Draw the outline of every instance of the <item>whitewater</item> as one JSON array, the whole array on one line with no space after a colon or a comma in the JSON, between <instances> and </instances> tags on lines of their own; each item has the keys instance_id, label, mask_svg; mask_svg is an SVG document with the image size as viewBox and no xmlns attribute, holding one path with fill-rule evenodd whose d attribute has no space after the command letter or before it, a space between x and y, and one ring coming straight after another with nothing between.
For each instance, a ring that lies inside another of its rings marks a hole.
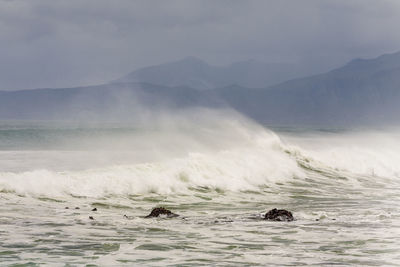
<instances>
[{"instance_id":1,"label":"whitewater","mask_svg":"<svg viewBox=\"0 0 400 267\"><path fill-rule=\"evenodd\" d=\"M335 129L280 127L266 127L239 116L211 115L201 116L197 114L184 118L165 118L150 125L123 123L82 124L78 123L0 122L0 259L1 265L20 264L24 266L46 265L55 266L92 264L102 266L141 265L160 266L173 265L264 266L335 265L350 266L398 266L400 262L400 131L396 129ZM282 208L292 211L296 220L292 222L269 222L261 218L271 208ZM181 217L170 219L162 218L144 219L153 207L166 206Z\"/></svg>"}]
</instances>

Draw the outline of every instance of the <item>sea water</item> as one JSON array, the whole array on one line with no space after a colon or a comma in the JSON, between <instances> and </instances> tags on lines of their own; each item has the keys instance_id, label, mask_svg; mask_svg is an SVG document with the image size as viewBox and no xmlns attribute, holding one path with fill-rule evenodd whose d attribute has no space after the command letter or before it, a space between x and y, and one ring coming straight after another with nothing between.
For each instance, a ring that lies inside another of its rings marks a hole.
<instances>
[{"instance_id":1,"label":"sea water","mask_svg":"<svg viewBox=\"0 0 400 267\"><path fill-rule=\"evenodd\" d=\"M99 266L165 266L169 265L192 266L296 266L305 265L328 266L381 266L400 265L400 130L366 130L299 128L272 128L241 120L230 119L211 123L187 121L176 124L166 123L152 127L132 124L77 124L29 122L1 122L0 128L0 265ZM292 212L296 220L292 222L273 222L263 220L263 215L272 208L283 208ZM153 207L164 206L181 216L175 218L144 218Z\"/></svg>"}]
</instances>

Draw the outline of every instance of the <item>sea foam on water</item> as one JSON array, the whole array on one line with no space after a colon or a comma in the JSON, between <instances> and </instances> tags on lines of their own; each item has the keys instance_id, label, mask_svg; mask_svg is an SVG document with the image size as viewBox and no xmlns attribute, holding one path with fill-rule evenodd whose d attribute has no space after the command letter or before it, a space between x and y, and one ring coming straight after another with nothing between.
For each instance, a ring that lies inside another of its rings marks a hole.
<instances>
[{"instance_id":1,"label":"sea foam on water","mask_svg":"<svg viewBox=\"0 0 400 267\"><path fill-rule=\"evenodd\" d=\"M3 258L9 263L37 262L82 264L119 265L123 262L133 265L178 265L222 262L235 265L254 265L273 262L291 264L300 262L317 265L328 265L332 263L354 262L358 265L384 265L388 262L399 263L397 250L400 246L399 217L399 172L398 139L395 131L366 132L352 131L344 132L294 129L272 131L245 119L223 115L207 116L192 114L185 118L164 119L154 127L141 127L129 125L85 127L61 127L49 125L36 129L21 126L14 135L0 129L0 143L8 146L0 152L0 173L2 245L7 248ZM262 220L265 213L273 208L290 210L296 220L292 222L277 222ZM176 218L144 219L153 207L166 207L180 215Z\"/></svg>"}]
</instances>

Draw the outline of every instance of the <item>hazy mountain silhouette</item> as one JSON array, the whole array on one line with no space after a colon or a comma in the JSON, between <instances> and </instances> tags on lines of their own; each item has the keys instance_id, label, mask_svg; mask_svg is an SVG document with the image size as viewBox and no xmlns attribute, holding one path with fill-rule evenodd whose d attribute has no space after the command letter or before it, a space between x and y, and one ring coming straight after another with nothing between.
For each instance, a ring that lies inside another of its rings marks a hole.
<instances>
[{"instance_id":1,"label":"hazy mountain silhouette","mask_svg":"<svg viewBox=\"0 0 400 267\"><path fill-rule=\"evenodd\" d=\"M0 92L0 119L72 119L76 117L113 119L118 118L132 118L141 114L146 110L179 109L190 107L224 107L229 106L263 123L286 125L347 125L400 123L400 53L383 55L374 59L356 59L342 67L326 73L288 81L280 84L264 88L248 88L236 85L227 86L210 90L199 90L186 86L164 86L145 83L112 83L98 86L56 89L43 89ZM194 59L190 59L192 67L197 64L198 72L202 73L204 64Z\"/></svg>"},{"instance_id":2,"label":"hazy mountain silhouette","mask_svg":"<svg viewBox=\"0 0 400 267\"><path fill-rule=\"evenodd\" d=\"M12 91L0 91L0 119L51 120L66 120L83 119L106 120L119 120L134 119L137 117L142 117L143 113L160 110L171 110L189 107L215 107L224 105L218 99L217 95L205 94L197 90L187 87L168 87L142 83L119 83L85 87L54 89L43 89Z\"/></svg>"},{"instance_id":3,"label":"hazy mountain silhouette","mask_svg":"<svg viewBox=\"0 0 400 267\"><path fill-rule=\"evenodd\" d=\"M253 60L234 63L228 66L212 66L197 58L193 57L188 57L179 61L143 68L130 73L114 82L142 82L173 87L178 86L188 86L195 89L204 90L233 85L237 85L254 88L262 88L288 80L310 74L307 70L298 66L293 64L273 63L265 63Z\"/></svg>"},{"instance_id":4,"label":"hazy mountain silhouette","mask_svg":"<svg viewBox=\"0 0 400 267\"><path fill-rule=\"evenodd\" d=\"M322 74L290 81L264 89L250 89L238 87L227 87L219 90L219 95L235 108L258 120L270 123L289 124L370 124L392 122L400 123L400 52L392 54L386 54L374 59L357 59L338 69Z\"/></svg>"}]
</instances>

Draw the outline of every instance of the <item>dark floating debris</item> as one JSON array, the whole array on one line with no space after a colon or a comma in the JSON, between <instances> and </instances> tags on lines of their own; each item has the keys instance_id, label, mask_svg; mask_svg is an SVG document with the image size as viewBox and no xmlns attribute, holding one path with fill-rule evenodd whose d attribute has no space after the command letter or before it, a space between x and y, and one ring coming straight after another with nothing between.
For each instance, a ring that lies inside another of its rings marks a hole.
<instances>
[{"instance_id":1,"label":"dark floating debris","mask_svg":"<svg viewBox=\"0 0 400 267\"><path fill-rule=\"evenodd\" d=\"M81 209L79 207L75 207L75 209Z\"/></svg>"},{"instance_id":2,"label":"dark floating debris","mask_svg":"<svg viewBox=\"0 0 400 267\"><path fill-rule=\"evenodd\" d=\"M94 217L93 216L89 216L90 221L91 220L94 220Z\"/></svg>"},{"instance_id":3,"label":"dark floating debris","mask_svg":"<svg viewBox=\"0 0 400 267\"><path fill-rule=\"evenodd\" d=\"M165 216L168 218L178 217L179 215L174 213L169 210L164 208L165 207L157 207L152 210L150 214L145 217L146 218L156 217Z\"/></svg>"},{"instance_id":4,"label":"dark floating debris","mask_svg":"<svg viewBox=\"0 0 400 267\"><path fill-rule=\"evenodd\" d=\"M294 218L291 212L283 209L277 210L279 209L274 208L266 213L264 218L265 220L276 221L293 221L294 219Z\"/></svg>"},{"instance_id":5,"label":"dark floating debris","mask_svg":"<svg viewBox=\"0 0 400 267\"><path fill-rule=\"evenodd\" d=\"M65 209L69 209L69 207L65 207Z\"/></svg>"},{"instance_id":6,"label":"dark floating debris","mask_svg":"<svg viewBox=\"0 0 400 267\"><path fill-rule=\"evenodd\" d=\"M97 208L94 208L90 211L97 211Z\"/></svg>"},{"instance_id":7,"label":"dark floating debris","mask_svg":"<svg viewBox=\"0 0 400 267\"><path fill-rule=\"evenodd\" d=\"M234 221L230 219L223 219L217 220L219 219L213 221L215 222L213 223L217 223L215 224L220 223L230 223Z\"/></svg>"}]
</instances>

